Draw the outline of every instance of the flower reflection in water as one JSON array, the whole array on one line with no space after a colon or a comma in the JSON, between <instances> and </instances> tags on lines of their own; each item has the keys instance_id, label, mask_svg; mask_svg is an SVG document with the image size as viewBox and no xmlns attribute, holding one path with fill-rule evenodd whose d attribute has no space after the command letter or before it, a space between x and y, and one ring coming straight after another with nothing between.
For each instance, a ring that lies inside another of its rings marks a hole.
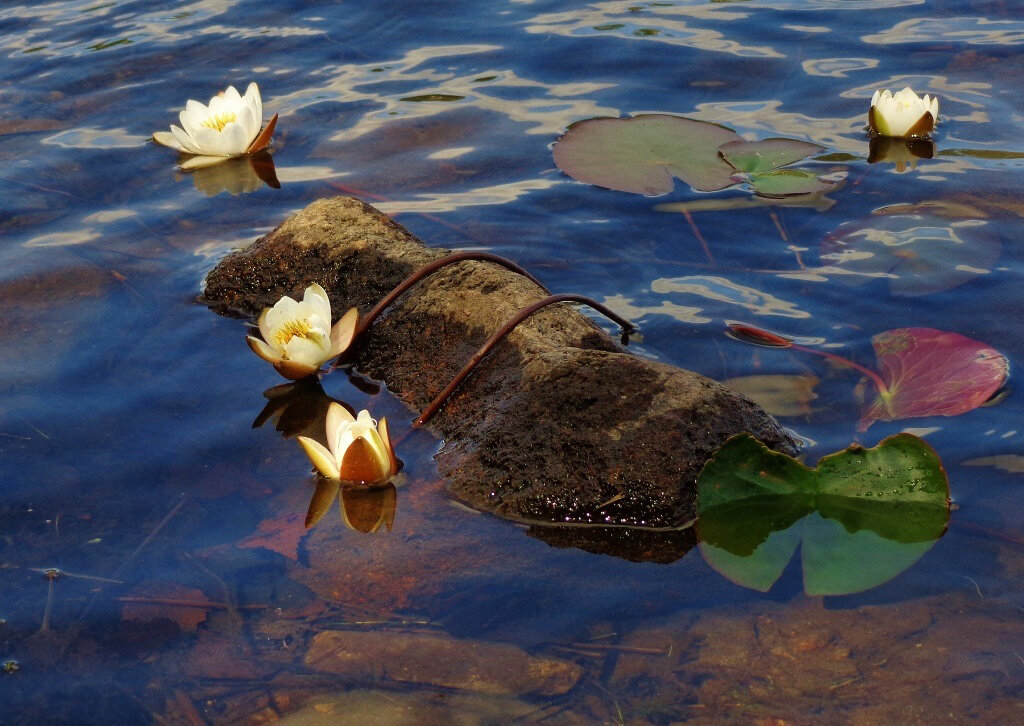
<instances>
[{"instance_id":1,"label":"flower reflection in water","mask_svg":"<svg viewBox=\"0 0 1024 726\"><path fill-rule=\"evenodd\" d=\"M225 192L235 196L256 191L264 185L276 189L281 187L271 155L266 152L254 155L229 159L214 166L197 169L189 173L195 187L209 198Z\"/></svg>"},{"instance_id":2,"label":"flower reflection in water","mask_svg":"<svg viewBox=\"0 0 1024 726\"><path fill-rule=\"evenodd\" d=\"M380 531L382 527L390 532L392 528L397 504L397 490L394 484L389 482L382 486L367 489L342 486L339 482L320 476L318 480L305 520L305 525L308 529L317 524L330 509L336 497L339 502L341 521L351 530L366 534Z\"/></svg>"},{"instance_id":3,"label":"flower reflection in water","mask_svg":"<svg viewBox=\"0 0 1024 726\"><path fill-rule=\"evenodd\" d=\"M401 484L405 477L398 473L381 485L371 487L342 485L339 481L318 475L305 520L305 528L310 528L319 522L330 509L337 497L339 503L341 520L349 529L367 534L379 531L383 528L390 532L393 524L397 501L396 483ZM272 420L276 430L286 438L302 436L325 442L327 413L334 406L339 406L352 415L352 407L327 395L316 378L307 378L296 382L279 385L264 391L267 403L251 425L258 429ZM402 464L396 460L396 467Z\"/></svg>"},{"instance_id":4,"label":"flower reflection in water","mask_svg":"<svg viewBox=\"0 0 1024 726\"><path fill-rule=\"evenodd\" d=\"M292 438L300 435L325 440L325 420L327 411L332 403L344 404L328 396L316 378L309 377L296 382L278 385L264 391L263 396L268 399L266 405L253 422L252 427L257 429L273 419L277 431L287 438Z\"/></svg>"},{"instance_id":5,"label":"flower reflection in water","mask_svg":"<svg viewBox=\"0 0 1024 726\"><path fill-rule=\"evenodd\" d=\"M919 159L932 159L935 153L934 143L928 139L907 139L883 136L877 136L870 139L868 162L873 163L886 162L894 164L897 173L915 169Z\"/></svg>"}]
</instances>

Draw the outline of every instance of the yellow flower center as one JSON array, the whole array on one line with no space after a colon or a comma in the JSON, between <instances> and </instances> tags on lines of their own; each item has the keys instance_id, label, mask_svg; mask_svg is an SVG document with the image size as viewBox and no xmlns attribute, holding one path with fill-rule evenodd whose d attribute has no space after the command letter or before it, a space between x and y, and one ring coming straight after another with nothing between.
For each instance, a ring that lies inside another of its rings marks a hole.
<instances>
[{"instance_id":1,"label":"yellow flower center","mask_svg":"<svg viewBox=\"0 0 1024 726\"><path fill-rule=\"evenodd\" d=\"M274 342L278 347L282 348L294 337L298 337L310 340L314 340L319 337L307 320L294 320L289 322L274 332Z\"/></svg>"},{"instance_id":2,"label":"yellow flower center","mask_svg":"<svg viewBox=\"0 0 1024 726\"><path fill-rule=\"evenodd\" d=\"M221 132L227 124L236 120L237 118L236 114L232 112L223 112L225 113L216 114L201 122L201 126Z\"/></svg>"}]
</instances>

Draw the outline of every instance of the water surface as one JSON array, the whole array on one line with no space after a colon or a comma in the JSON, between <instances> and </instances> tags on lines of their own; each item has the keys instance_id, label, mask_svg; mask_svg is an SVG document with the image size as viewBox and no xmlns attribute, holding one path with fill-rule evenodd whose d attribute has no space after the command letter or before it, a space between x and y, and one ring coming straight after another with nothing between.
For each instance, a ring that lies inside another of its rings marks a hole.
<instances>
[{"instance_id":1,"label":"water surface","mask_svg":"<svg viewBox=\"0 0 1024 726\"><path fill-rule=\"evenodd\" d=\"M0 412L0 658L14 662L0 678L3 722L174 723L393 718L397 708L419 722L505 723L511 717L551 723L808 720L860 723L922 722L963 716L1008 724L1024 702L1022 503L1024 439L1018 395L959 416L880 422L858 434L857 373L793 351L751 347L723 335L726 322L740 321L785 333L870 365L872 335L899 327L931 327L982 340L1016 363L1021 354L1021 85L1024 15L1004 1L754 0L747 2L268 2L8 2L0 11L0 295L3 299ZM672 564L638 563L544 543L520 527L453 504L430 461L440 443L408 424L414 415L386 392L368 393L337 374L323 379L326 394L391 420L409 480L395 492L394 524L369 535L345 526L335 510L309 532L301 525L314 483L301 448L268 425L252 426L279 378L243 344L244 326L195 304L205 275L228 251L252 241L312 200L345 193L375 204L432 246L496 251L529 268L553 291L591 294L640 324L644 335L635 352L722 380L764 374L815 377L814 397L782 409L780 420L808 441L807 460L908 429L926 438L944 460L956 505L948 531L913 568L862 595L805 596L796 562L766 595L734 585L706 565L696 549ZM653 199L577 183L554 168L550 146L575 120L663 112L724 124L750 139L783 136L822 144L843 184L815 206L753 204L743 188L702 195L679 183L672 194ZM582 680L564 696L466 694L437 678L418 683L323 674L302 665L312 635L338 629L392 635L424 633L486 645L501 643L582 666ZM273 154L280 190L252 179L243 163L189 175L174 171L175 154L146 140L174 120L184 101L257 80L268 112L281 114ZM942 99L935 155L902 172L892 163L869 164L865 114L873 90L906 86ZM837 263L836 240L864 239L863 229L906 234L894 211L933 231L907 255Z\"/></svg>"}]
</instances>

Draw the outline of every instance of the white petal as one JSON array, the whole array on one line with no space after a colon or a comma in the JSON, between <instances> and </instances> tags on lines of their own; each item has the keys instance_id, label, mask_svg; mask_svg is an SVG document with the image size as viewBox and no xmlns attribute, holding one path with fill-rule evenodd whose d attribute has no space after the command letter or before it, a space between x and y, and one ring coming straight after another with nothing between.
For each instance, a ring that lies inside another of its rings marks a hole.
<instances>
[{"instance_id":1,"label":"white petal","mask_svg":"<svg viewBox=\"0 0 1024 726\"><path fill-rule=\"evenodd\" d=\"M226 107L233 111L237 112L244 104L241 96L235 88L234 86L229 86L221 97L226 105Z\"/></svg>"},{"instance_id":2,"label":"white petal","mask_svg":"<svg viewBox=\"0 0 1024 726\"><path fill-rule=\"evenodd\" d=\"M194 140L185 130L175 125L171 125L171 132L182 146L186 152L196 154L194 153L199 153L199 149Z\"/></svg>"},{"instance_id":3,"label":"white petal","mask_svg":"<svg viewBox=\"0 0 1024 726\"><path fill-rule=\"evenodd\" d=\"M209 108L200 102L191 99L187 101L185 109L178 115L184 129L191 134L194 135L196 129L201 127L202 122L208 119L211 114Z\"/></svg>"},{"instance_id":4,"label":"white petal","mask_svg":"<svg viewBox=\"0 0 1024 726\"><path fill-rule=\"evenodd\" d=\"M328 339L321 336L318 340L294 336L283 345L287 359L314 366L318 366L330 358L330 345Z\"/></svg>"},{"instance_id":5,"label":"white petal","mask_svg":"<svg viewBox=\"0 0 1024 726\"><path fill-rule=\"evenodd\" d=\"M221 139L220 139L222 154L230 156L237 156L245 153L251 141L245 126L237 121L227 123L220 133Z\"/></svg>"},{"instance_id":6,"label":"white petal","mask_svg":"<svg viewBox=\"0 0 1024 726\"><path fill-rule=\"evenodd\" d=\"M206 155L211 155L228 156L219 151L221 144L220 139L221 133L213 129L203 127L199 127L192 130L191 134L200 152Z\"/></svg>"},{"instance_id":7,"label":"white petal","mask_svg":"<svg viewBox=\"0 0 1024 726\"><path fill-rule=\"evenodd\" d=\"M272 348L263 341L253 336L247 336L246 340L251 350L264 360L273 364L280 362L281 358L277 351Z\"/></svg>"},{"instance_id":8,"label":"white petal","mask_svg":"<svg viewBox=\"0 0 1024 726\"><path fill-rule=\"evenodd\" d=\"M229 157L221 156L195 155L178 165L178 169L185 171L193 171L221 164L229 160Z\"/></svg>"},{"instance_id":9,"label":"white petal","mask_svg":"<svg viewBox=\"0 0 1024 726\"><path fill-rule=\"evenodd\" d=\"M353 422L354 419L349 411L340 404L336 402L332 402L329 406L326 416L325 424L326 436L328 444L333 454L337 456L338 452L336 448L342 428Z\"/></svg>"},{"instance_id":10,"label":"white petal","mask_svg":"<svg viewBox=\"0 0 1024 726\"><path fill-rule=\"evenodd\" d=\"M307 287L304 293L303 301L312 305L317 315L329 321L331 318L331 308L329 298L325 290L318 283L313 283Z\"/></svg>"},{"instance_id":11,"label":"white petal","mask_svg":"<svg viewBox=\"0 0 1024 726\"><path fill-rule=\"evenodd\" d=\"M258 327L262 336L265 341L273 341L273 331L270 325L268 325L267 319L273 308L268 307L263 310L258 320Z\"/></svg>"},{"instance_id":12,"label":"white petal","mask_svg":"<svg viewBox=\"0 0 1024 726\"><path fill-rule=\"evenodd\" d=\"M314 313L305 318L305 321L312 331L326 338L330 337L331 331L329 323L329 318L327 319L322 318L319 314Z\"/></svg>"},{"instance_id":13,"label":"white petal","mask_svg":"<svg viewBox=\"0 0 1024 726\"><path fill-rule=\"evenodd\" d=\"M179 151L185 151L185 150L181 143L177 140L172 132L160 131L152 133L153 140L157 143Z\"/></svg>"},{"instance_id":14,"label":"white petal","mask_svg":"<svg viewBox=\"0 0 1024 726\"><path fill-rule=\"evenodd\" d=\"M297 439L314 465L323 475L335 480L340 479L340 474L338 463L327 449L317 441L304 436L298 436Z\"/></svg>"},{"instance_id":15,"label":"white petal","mask_svg":"<svg viewBox=\"0 0 1024 726\"><path fill-rule=\"evenodd\" d=\"M255 82L251 82L248 86L245 94L244 99L251 108L254 114L258 128L262 126L263 106L260 92L258 86Z\"/></svg>"},{"instance_id":16,"label":"white petal","mask_svg":"<svg viewBox=\"0 0 1024 726\"><path fill-rule=\"evenodd\" d=\"M881 91L875 90L870 103L871 106L876 106L878 102L879 98L881 94Z\"/></svg>"}]
</instances>

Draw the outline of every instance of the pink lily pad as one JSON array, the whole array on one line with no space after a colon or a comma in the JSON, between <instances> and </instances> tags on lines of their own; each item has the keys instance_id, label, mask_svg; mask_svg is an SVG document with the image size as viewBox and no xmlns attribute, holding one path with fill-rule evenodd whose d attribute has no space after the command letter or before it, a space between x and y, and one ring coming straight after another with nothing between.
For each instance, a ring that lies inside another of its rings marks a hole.
<instances>
[{"instance_id":1,"label":"pink lily pad","mask_svg":"<svg viewBox=\"0 0 1024 726\"><path fill-rule=\"evenodd\" d=\"M559 169L576 180L606 188L651 196L667 194L674 190L674 176L699 191L716 191L730 186L733 182L730 178L734 170L718 153L718 148L725 143L741 139L733 130L715 124L666 114L642 114L627 119L613 118L596 118L574 123L554 145L553 152L554 160Z\"/></svg>"},{"instance_id":2,"label":"pink lily pad","mask_svg":"<svg viewBox=\"0 0 1024 726\"><path fill-rule=\"evenodd\" d=\"M954 416L970 411L984 404L1005 382L1009 369L1008 358L986 344L955 333L926 328L902 328L883 332L872 338L879 370L887 390L881 391L865 409L858 428L863 432L875 421L885 421L928 416Z\"/></svg>"}]
</instances>

